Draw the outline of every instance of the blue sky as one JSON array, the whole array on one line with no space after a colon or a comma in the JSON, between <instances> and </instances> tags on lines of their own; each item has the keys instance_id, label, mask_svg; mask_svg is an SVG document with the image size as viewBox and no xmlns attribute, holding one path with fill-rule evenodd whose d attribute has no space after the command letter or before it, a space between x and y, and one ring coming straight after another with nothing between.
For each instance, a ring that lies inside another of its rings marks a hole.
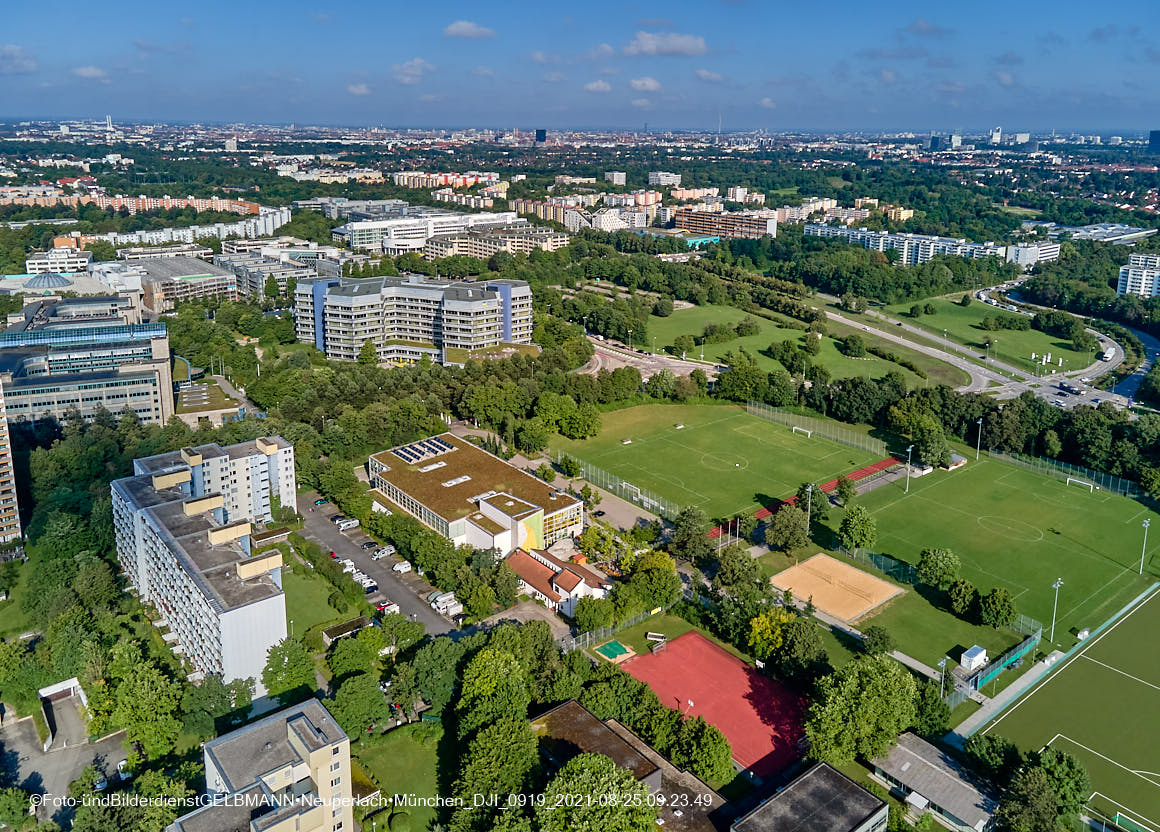
<instances>
[{"instance_id":1,"label":"blue sky","mask_svg":"<svg viewBox=\"0 0 1160 832\"><path fill-rule=\"evenodd\" d=\"M971 130L1001 124L1007 129L1123 132L1160 127L1160 6L1157 0L1121 0L1115 3L978 0L972 3L738 0L656 3L620 2L354 2L340 3L201 0L197 3L114 1L101 2L11 1L0 15L0 117L104 117L138 120L287 122L350 125L536 127L716 128L719 113L726 128Z\"/></svg>"}]
</instances>

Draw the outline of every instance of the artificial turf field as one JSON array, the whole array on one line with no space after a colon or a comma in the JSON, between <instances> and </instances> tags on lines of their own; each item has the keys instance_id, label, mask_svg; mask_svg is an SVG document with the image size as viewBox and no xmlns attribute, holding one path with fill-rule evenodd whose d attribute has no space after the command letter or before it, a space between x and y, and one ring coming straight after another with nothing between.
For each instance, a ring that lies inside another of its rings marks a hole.
<instances>
[{"instance_id":1,"label":"artificial turf field","mask_svg":"<svg viewBox=\"0 0 1160 832\"><path fill-rule=\"evenodd\" d=\"M579 441L557 440L552 446L618 476L638 487L648 489L682 506L698 505L712 517L728 517L766 506L793 495L803 481L825 482L879 460L875 455L819 438L792 432L792 428L747 414L743 408L734 406L646 405L602 414L602 430L596 438ZM632 444L621 444L626 437Z\"/></svg>"},{"instance_id":2,"label":"artificial turf field","mask_svg":"<svg viewBox=\"0 0 1160 832\"><path fill-rule=\"evenodd\" d=\"M1154 590L1147 599L1096 635L1055 669L1052 674L985 729L1014 741L1023 751L1036 750L1050 744L1078 758L1087 769L1094 785L1091 806L1110 817L1119 812L1148 829L1160 831L1160 690L1160 649L1155 638L1160 629L1160 591Z\"/></svg>"},{"instance_id":3,"label":"artificial turf field","mask_svg":"<svg viewBox=\"0 0 1160 832\"><path fill-rule=\"evenodd\" d=\"M1044 640L1051 620L1055 578L1061 578L1055 642L1070 646L1074 630L1097 627L1154 581L1155 564L1146 560L1143 578L1138 573L1143 535L1142 520L1156 515L1139 502L1102 491L1095 492L985 457L953 472L938 470L924 477L911 479L909 495L900 480L861 496L858 501L872 511L877 521L877 540L872 549L916 564L922 548L944 547L956 552L962 563L962 575L984 592L1003 585L1014 595L1018 610L1044 623ZM828 524L836 530L841 518L841 510L832 512ZM1149 542L1149 555L1156 550L1155 536Z\"/></svg>"}]
</instances>

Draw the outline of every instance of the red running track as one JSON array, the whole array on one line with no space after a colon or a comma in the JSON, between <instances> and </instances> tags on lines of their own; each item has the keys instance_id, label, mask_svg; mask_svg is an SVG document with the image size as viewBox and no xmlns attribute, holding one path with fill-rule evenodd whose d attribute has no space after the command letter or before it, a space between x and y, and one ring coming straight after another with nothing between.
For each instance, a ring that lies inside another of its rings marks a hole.
<instances>
[{"instance_id":1,"label":"red running track","mask_svg":"<svg viewBox=\"0 0 1160 832\"><path fill-rule=\"evenodd\" d=\"M896 464L901 464L901 460L892 456L851 472L845 476L855 481L862 479L886 469ZM768 518L783 505L792 505L796 503L796 494L773 505L764 507L757 510L754 516L759 521ZM829 493L836 489L838 480L835 479L819 485L824 493ZM725 529L719 526L710 530L707 535L711 539L715 539L725 534Z\"/></svg>"},{"instance_id":2,"label":"red running track","mask_svg":"<svg viewBox=\"0 0 1160 832\"><path fill-rule=\"evenodd\" d=\"M623 663L621 668L637 679L648 684L665 705L695 716L699 715L722 732L731 743L733 758L745 768L763 778L784 769L799 758L804 702L799 696L734 656L696 631L691 631L669 642L663 651L639 655ZM688 700L694 703L690 710Z\"/></svg>"}]
</instances>

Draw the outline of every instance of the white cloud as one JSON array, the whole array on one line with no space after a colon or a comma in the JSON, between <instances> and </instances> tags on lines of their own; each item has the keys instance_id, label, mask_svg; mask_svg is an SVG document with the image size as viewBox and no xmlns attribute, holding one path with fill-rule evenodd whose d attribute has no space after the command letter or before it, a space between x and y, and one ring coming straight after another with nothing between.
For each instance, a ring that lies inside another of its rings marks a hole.
<instances>
[{"instance_id":1,"label":"white cloud","mask_svg":"<svg viewBox=\"0 0 1160 832\"><path fill-rule=\"evenodd\" d=\"M364 96L370 93L370 89L366 83L359 83L357 84L352 84L348 85L347 90L349 94L357 96Z\"/></svg>"},{"instance_id":2,"label":"white cloud","mask_svg":"<svg viewBox=\"0 0 1160 832\"><path fill-rule=\"evenodd\" d=\"M394 76L400 84L411 85L419 83L423 75L428 72L433 71L437 68L419 56L400 64L393 64L392 69Z\"/></svg>"},{"instance_id":3,"label":"white cloud","mask_svg":"<svg viewBox=\"0 0 1160 832\"><path fill-rule=\"evenodd\" d=\"M652 33L640 31L636 36L625 48L625 54L632 55L667 56L682 55L700 55L706 53L707 47L703 37L698 35L674 33Z\"/></svg>"},{"instance_id":4,"label":"white cloud","mask_svg":"<svg viewBox=\"0 0 1160 832\"><path fill-rule=\"evenodd\" d=\"M0 45L0 75L19 74L31 73L37 69L38 65L37 59L23 47L15 44Z\"/></svg>"},{"instance_id":5,"label":"white cloud","mask_svg":"<svg viewBox=\"0 0 1160 832\"><path fill-rule=\"evenodd\" d=\"M544 82L551 83L560 83L566 80L566 76L562 72L553 71L545 74L542 79Z\"/></svg>"},{"instance_id":6,"label":"white cloud","mask_svg":"<svg viewBox=\"0 0 1160 832\"><path fill-rule=\"evenodd\" d=\"M601 43L588 51L588 57L595 60L608 57L614 54L615 50L610 44L605 43Z\"/></svg>"},{"instance_id":7,"label":"white cloud","mask_svg":"<svg viewBox=\"0 0 1160 832\"><path fill-rule=\"evenodd\" d=\"M650 106L650 102L648 98L639 98L631 100L631 103L633 107L640 109L648 108Z\"/></svg>"},{"instance_id":8,"label":"white cloud","mask_svg":"<svg viewBox=\"0 0 1160 832\"><path fill-rule=\"evenodd\" d=\"M724 75L704 68L696 69L696 73L697 78L703 81L715 83L719 83L725 80Z\"/></svg>"},{"instance_id":9,"label":"white cloud","mask_svg":"<svg viewBox=\"0 0 1160 832\"><path fill-rule=\"evenodd\" d=\"M776 103L769 97L763 97L758 103L759 107L766 109L776 109Z\"/></svg>"},{"instance_id":10,"label":"white cloud","mask_svg":"<svg viewBox=\"0 0 1160 832\"><path fill-rule=\"evenodd\" d=\"M487 77L494 76L495 72L491 66L481 65L476 67L472 70L472 74L478 76L483 76Z\"/></svg>"},{"instance_id":11,"label":"white cloud","mask_svg":"<svg viewBox=\"0 0 1160 832\"><path fill-rule=\"evenodd\" d=\"M559 63L560 59L557 55L537 49L532 51L529 57L534 63L541 64L552 64Z\"/></svg>"},{"instance_id":12,"label":"white cloud","mask_svg":"<svg viewBox=\"0 0 1160 832\"><path fill-rule=\"evenodd\" d=\"M448 37L453 37L477 39L490 38L495 36L495 31L471 21L459 20L450 24L444 29L443 34Z\"/></svg>"},{"instance_id":13,"label":"white cloud","mask_svg":"<svg viewBox=\"0 0 1160 832\"><path fill-rule=\"evenodd\" d=\"M96 66L89 65L85 66L76 67L72 70L72 74L79 78L104 82L108 82L108 75L106 71Z\"/></svg>"},{"instance_id":14,"label":"white cloud","mask_svg":"<svg viewBox=\"0 0 1160 832\"><path fill-rule=\"evenodd\" d=\"M995 80L1000 86L1007 87L1012 87L1016 83L1015 78L1011 73L1004 71L998 71L994 73Z\"/></svg>"},{"instance_id":15,"label":"white cloud","mask_svg":"<svg viewBox=\"0 0 1160 832\"><path fill-rule=\"evenodd\" d=\"M633 90L640 92L655 92L661 89L661 83L654 78L646 76L640 78L632 79L630 85Z\"/></svg>"},{"instance_id":16,"label":"white cloud","mask_svg":"<svg viewBox=\"0 0 1160 832\"><path fill-rule=\"evenodd\" d=\"M598 80L583 85L586 91L598 93L607 93L611 91L611 86L606 81Z\"/></svg>"}]
</instances>

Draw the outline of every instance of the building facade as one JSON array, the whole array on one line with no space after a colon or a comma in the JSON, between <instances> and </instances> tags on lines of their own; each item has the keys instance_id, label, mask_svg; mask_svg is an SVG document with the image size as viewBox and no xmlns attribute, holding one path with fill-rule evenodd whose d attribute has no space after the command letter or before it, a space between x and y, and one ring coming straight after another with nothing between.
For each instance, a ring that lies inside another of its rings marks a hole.
<instances>
[{"instance_id":1,"label":"building facade","mask_svg":"<svg viewBox=\"0 0 1160 832\"><path fill-rule=\"evenodd\" d=\"M698 234L704 234L726 238L759 239L764 236L776 236L777 226L777 216L745 212L710 212L678 209L675 216L675 228Z\"/></svg>"},{"instance_id":2,"label":"building facade","mask_svg":"<svg viewBox=\"0 0 1160 832\"><path fill-rule=\"evenodd\" d=\"M453 256L467 256L486 259L499 252L530 254L534 250L555 251L569 244L569 234L545 228L525 228L501 229L485 232L469 232L454 235L431 237L423 248L423 255L429 259L436 259Z\"/></svg>"},{"instance_id":3,"label":"building facade","mask_svg":"<svg viewBox=\"0 0 1160 832\"><path fill-rule=\"evenodd\" d=\"M225 682L252 677L261 691L261 677L269 649L287 636L285 600L281 587L281 554L274 549L260 555L252 550L252 522L271 520L274 505L295 505L294 448L276 435L226 447L212 444L135 460L133 476L115 480L111 486L117 555L123 571L143 602L156 608L175 640L174 647L201 675L218 674Z\"/></svg>"},{"instance_id":4,"label":"building facade","mask_svg":"<svg viewBox=\"0 0 1160 832\"><path fill-rule=\"evenodd\" d=\"M62 273L66 274L86 271L93 258L93 253L66 246L52 248L45 252L35 254L25 260L25 270L29 274Z\"/></svg>"},{"instance_id":5,"label":"building facade","mask_svg":"<svg viewBox=\"0 0 1160 832\"><path fill-rule=\"evenodd\" d=\"M613 586L607 578L580 564L562 561L546 550L536 549L516 549L504 560L519 578L521 591L541 602L550 609L569 617L574 616L576 605L581 598L588 597L599 599L606 598Z\"/></svg>"},{"instance_id":6,"label":"building facade","mask_svg":"<svg viewBox=\"0 0 1160 832\"><path fill-rule=\"evenodd\" d=\"M566 537L576 537L583 529L583 502L553 487L450 433L373 454L368 461L376 510L403 511L454 542L497 551L504 556L516 549L542 549Z\"/></svg>"},{"instance_id":7,"label":"building facade","mask_svg":"<svg viewBox=\"0 0 1160 832\"><path fill-rule=\"evenodd\" d=\"M139 264L146 274L142 279L143 305L156 313L172 310L177 303L201 298L216 297L235 302L239 297L237 277L232 271L190 256L173 256L160 259L148 259Z\"/></svg>"},{"instance_id":8,"label":"building facade","mask_svg":"<svg viewBox=\"0 0 1160 832\"><path fill-rule=\"evenodd\" d=\"M524 281L493 280L476 283L433 280L416 275L397 277L365 278L320 278L299 283L294 293L297 340L313 344L333 360L356 361L367 340L375 345L380 363L412 363L425 357L446 364L449 349L469 352L507 344L530 344L532 331L531 289Z\"/></svg>"},{"instance_id":9,"label":"building facade","mask_svg":"<svg viewBox=\"0 0 1160 832\"><path fill-rule=\"evenodd\" d=\"M431 237L462 233L473 230L487 230L523 224L515 211L472 214L432 209L423 212L385 219L353 220L332 230L332 238L353 248L395 255L422 249Z\"/></svg>"},{"instance_id":10,"label":"building facade","mask_svg":"<svg viewBox=\"0 0 1160 832\"><path fill-rule=\"evenodd\" d=\"M898 264L907 266L920 265L939 255L955 256L973 259L988 257L1008 258L1008 247L991 242L974 243L961 238L951 238L905 233L895 233L821 224L806 224L804 232L807 236L841 239L849 243L861 245L865 248L879 251L894 250L899 253ZM1058 258L1058 247L1044 247L1035 251L1037 261ZM1024 256L1030 256L1030 249Z\"/></svg>"},{"instance_id":11,"label":"building facade","mask_svg":"<svg viewBox=\"0 0 1160 832\"><path fill-rule=\"evenodd\" d=\"M2 386L0 384L0 543L7 543L22 538L22 530L15 481L15 469Z\"/></svg>"},{"instance_id":12,"label":"building facade","mask_svg":"<svg viewBox=\"0 0 1160 832\"><path fill-rule=\"evenodd\" d=\"M651 186L680 186L681 182L681 175L669 172L661 171L649 171L647 183Z\"/></svg>"},{"instance_id":13,"label":"building facade","mask_svg":"<svg viewBox=\"0 0 1160 832\"><path fill-rule=\"evenodd\" d=\"M1130 294L1145 298L1149 298L1160 295L1160 255L1150 254L1131 254L1127 265L1122 266L1119 272L1117 291L1119 295Z\"/></svg>"},{"instance_id":14,"label":"building facade","mask_svg":"<svg viewBox=\"0 0 1160 832\"><path fill-rule=\"evenodd\" d=\"M349 738L318 699L311 700L275 713L206 743L203 750L208 798L203 807L180 817L165 832L220 832L225 829L249 832L353 832L354 826Z\"/></svg>"}]
</instances>

